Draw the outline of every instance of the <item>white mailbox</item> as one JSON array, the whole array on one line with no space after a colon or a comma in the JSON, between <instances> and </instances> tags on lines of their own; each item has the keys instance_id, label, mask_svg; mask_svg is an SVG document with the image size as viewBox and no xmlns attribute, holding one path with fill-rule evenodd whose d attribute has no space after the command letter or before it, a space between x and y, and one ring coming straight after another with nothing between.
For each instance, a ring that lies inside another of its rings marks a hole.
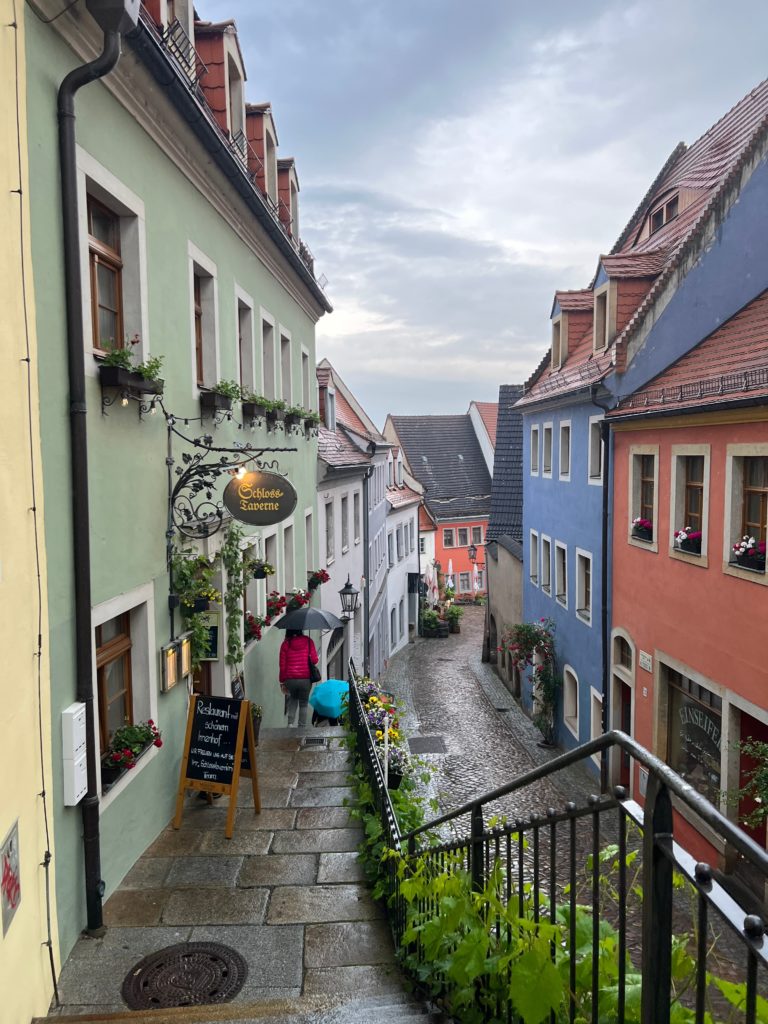
<instances>
[{"instance_id":1,"label":"white mailbox","mask_svg":"<svg viewBox=\"0 0 768 1024\"><path fill-rule=\"evenodd\" d=\"M86 728L85 703L75 702L62 712L62 745L64 792L64 803L68 806L75 806L87 794Z\"/></svg>"}]
</instances>

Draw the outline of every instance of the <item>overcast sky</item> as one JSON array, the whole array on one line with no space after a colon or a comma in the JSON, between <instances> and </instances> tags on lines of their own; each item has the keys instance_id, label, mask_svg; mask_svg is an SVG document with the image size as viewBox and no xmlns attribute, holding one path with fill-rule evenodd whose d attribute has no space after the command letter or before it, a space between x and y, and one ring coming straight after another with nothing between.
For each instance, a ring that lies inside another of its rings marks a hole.
<instances>
[{"instance_id":1,"label":"overcast sky","mask_svg":"<svg viewBox=\"0 0 768 1024\"><path fill-rule=\"evenodd\" d=\"M247 99L272 102L281 155L296 157L301 190L301 233L313 251L335 312L318 322L318 357L327 356L380 427L387 413L464 413L471 399L496 401L499 383L520 383L533 371L547 347L553 291L588 285L600 253L608 252L663 163L678 141L692 142L767 74L768 4L763 0L642 0L635 2L464 0L197 0L201 18L236 18L248 76Z\"/></svg>"}]
</instances>

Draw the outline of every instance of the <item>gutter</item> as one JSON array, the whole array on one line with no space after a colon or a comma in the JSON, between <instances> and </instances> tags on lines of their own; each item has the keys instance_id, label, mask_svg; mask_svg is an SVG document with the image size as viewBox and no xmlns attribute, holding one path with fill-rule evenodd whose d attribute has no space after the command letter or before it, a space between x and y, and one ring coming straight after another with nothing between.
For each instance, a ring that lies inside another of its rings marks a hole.
<instances>
[{"instance_id":1,"label":"gutter","mask_svg":"<svg viewBox=\"0 0 768 1024\"><path fill-rule=\"evenodd\" d=\"M363 537L364 573L365 585L363 589L363 673L367 678L370 668L370 639L369 635L370 623L370 544L369 537L370 529L369 516L369 481L375 469L372 464L366 471L363 477L362 499L364 512L363 519Z\"/></svg>"},{"instance_id":2,"label":"gutter","mask_svg":"<svg viewBox=\"0 0 768 1024\"><path fill-rule=\"evenodd\" d=\"M103 935L102 899L105 887L101 877L99 811L99 796L97 784L97 752L94 745L95 725L92 666L89 496L84 344L82 316L82 287L79 252L75 119L75 97L80 88L107 75L116 65L121 54L119 32L104 30L103 52L94 60L71 71L62 81L58 94L59 148L61 179L68 366L69 379L71 467L76 681L77 700L85 705L87 792L81 803L82 808L87 930L90 935Z\"/></svg>"},{"instance_id":3,"label":"gutter","mask_svg":"<svg viewBox=\"0 0 768 1024\"><path fill-rule=\"evenodd\" d=\"M725 402L711 403L704 403L700 405L671 408L667 406L659 406L621 415L611 419L610 423L619 424L626 422L636 423L643 420L676 417L706 413L716 413L720 411L730 411L742 408L766 407L768 400L765 395L752 398L743 398Z\"/></svg>"},{"instance_id":4,"label":"gutter","mask_svg":"<svg viewBox=\"0 0 768 1024\"><path fill-rule=\"evenodd\" d=\"M126 36L137 55L188 123L195 135L245 203L323 310L328 313L333 312L333 308L312 274L300 258L236 159L224 144L209 121L199 102L169 60L160 42L140 19L135 30Z\"/></svg>"},{"instance_id":5,"label":"gutter","mask_svg":"<svg viewBox=\"0 0 768 1024\"><path fill-rule=\"evenodd\" d=\"M610 477L610 422L606 416L612 409L598 400L595 386L591 391L591 399L593 404L604 411L606 415L600 422L601 440L603 451L602 524L601 525L601 633L602 655L602 708L601 723L603 735L609 732L609 695L610 656L608 609L608 546L610 533L608 529ZM601 749L600 771L601 789L603 793L608 792L609 783L608 746Z\"/></svg>"}]
</instances>

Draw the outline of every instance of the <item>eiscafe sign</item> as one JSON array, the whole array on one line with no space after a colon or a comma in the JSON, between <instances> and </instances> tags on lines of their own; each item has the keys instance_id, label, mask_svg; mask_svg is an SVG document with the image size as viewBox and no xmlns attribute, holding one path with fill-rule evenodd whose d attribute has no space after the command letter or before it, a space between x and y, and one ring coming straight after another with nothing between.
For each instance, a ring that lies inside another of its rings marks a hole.
<instances>
[{"instance_id":1,"label":"eiscafe sign","mask_svg":"<svg viewBox=\"0 0 768 1024\"><path fill-rule=\"evenodd\" d=\"M236 520L252 525L265 526L276 524L290 517L297 505L297 492L291 483L284 477L273 473L258 471L253 471L232 479L225 489L223 497L224 506Z\"/></svg>"}]
</instances>

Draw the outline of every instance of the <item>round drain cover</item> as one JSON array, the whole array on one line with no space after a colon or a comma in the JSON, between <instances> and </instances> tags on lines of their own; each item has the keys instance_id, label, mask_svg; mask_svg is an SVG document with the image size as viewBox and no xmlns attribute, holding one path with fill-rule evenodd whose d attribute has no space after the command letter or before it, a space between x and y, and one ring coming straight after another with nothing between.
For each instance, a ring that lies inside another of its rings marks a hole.
<instances>
[{"instance_id":1,"label":"round drain cover","mask_svg":"<svg viewBox=\"0 0 768 1024\"><path fill-rule=\"evenodd\" d=\"M242 956L233 949L218 943L191 942L167 947L144 958L132 968L122 984L122 997L129 1008L134 1010L210 1004L228 1002L241 990L247 975L247 966Z\"/></svg>"}]
</instances>

